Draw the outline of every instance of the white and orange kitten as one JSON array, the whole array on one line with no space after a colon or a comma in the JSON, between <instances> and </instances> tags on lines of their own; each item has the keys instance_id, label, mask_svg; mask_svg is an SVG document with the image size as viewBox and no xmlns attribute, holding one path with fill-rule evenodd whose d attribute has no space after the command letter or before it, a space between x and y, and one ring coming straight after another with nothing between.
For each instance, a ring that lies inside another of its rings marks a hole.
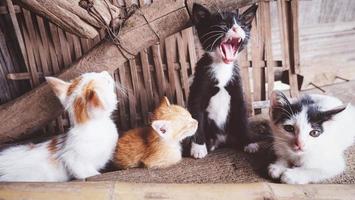
<instances>
[{"instance_id":1,"label":"white and orange kitten","mask_svg":"<svg viewBox=\"0 0 355 200\"><path fill-rule=\"evenodd\" d=\"M316 183L333 177L343 172L346 167L346 163L344 159L344 151L353 144L355 136L355 122L354 124L355 111L354 107L350 105L344 106L342 102L337 98L323 95L305 95L298 99L293 101L289 101L282 92L273 92L270 98L271 102L270 117L272 121L271 126L273 131L274 143L273 145L277 158L276 162L270 165L268 170L271 177L275 179L280 178L281 182L291 184L299 184Z\"/></svg>"},{"instance_id":2,"label":"white and orange kitten","mask_svg":"<svg viewBox=\"0 0 355 200\"><path fill-rule=\"evenodd\" d=\"M39 144L23 145L8 148L0 153L0 181L67 181L73 178L82 179L99 174L99 170L110 160L113 154L118 137L116 126L111 118L111 114L116 108L117 99L114 91L115 87L114 81L108 72L105 71L100 73L86 73L70 82L66 82L54 77L45 77L62 104L69 113L70 119L73 124L70 130L67 134L58 136L48 141Z\"/></svg>"}]
</instances>

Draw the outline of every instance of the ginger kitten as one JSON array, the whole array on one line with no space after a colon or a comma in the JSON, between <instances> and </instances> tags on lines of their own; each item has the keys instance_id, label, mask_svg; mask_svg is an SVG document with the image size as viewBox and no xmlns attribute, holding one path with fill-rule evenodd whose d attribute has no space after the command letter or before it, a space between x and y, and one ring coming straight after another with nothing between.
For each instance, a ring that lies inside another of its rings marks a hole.
<instances>
[{"instance_id":1,"label":"ginger kitten","mask_svg":"<svg viewBox=\"0 0 355 200\"><path fill-rule=\"evenodd\" d=\"M54 77L46 77L47 81L58 98L68 112L73 123L69 132L65 134L57 136L48 141L38 144L22 145L11 147L0 152L0 181L38 181L42 182L47 181L67 181L73 178L82 179L91 176L100 174L99 170L111 159L117 141L118 135L115 125L111 118L111 114L116 108L117 99L114 91L115 85L114 81L108 72L104 72L98 73L86 73L70 82L66 82Z\"/></svg>"},{"instance_id":2,"label":"ginger kitten","mask_svg":"<svg viewBox=\"0 0 355 200\"><path fill-rule=\"evenodd\" d=\"M153 112L151 125L143 128L136 128L125 133L118 141L116 149L116 154L114 160L115 165L121 169L143 166L149 168L161 168L170 166L177 163L181 160L182 155L180 142L185 138L194 135L198 125L197 121L193 119L187 110L179 106L170 104L168 99L165 96L161 101L160 105Z\"/></svg>"}]
</instances>

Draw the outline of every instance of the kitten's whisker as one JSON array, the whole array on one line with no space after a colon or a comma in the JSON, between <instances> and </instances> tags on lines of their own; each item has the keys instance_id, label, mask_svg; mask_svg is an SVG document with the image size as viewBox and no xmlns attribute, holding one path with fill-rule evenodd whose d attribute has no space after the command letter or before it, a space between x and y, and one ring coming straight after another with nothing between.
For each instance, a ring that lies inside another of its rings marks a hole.
<instances>
[{"instance_id":1,"label":"kitten's whisker","mask_svg":"<svg viewBox=\"0 0 355 200\"><path fill-rule=\"evenodd\" d=\"M215 37L222 35L223 34L215 34L210 36L202 42L202 46L204 44L209 40L214 38Z\"/></svg>"},{"instance_id":2,"label":"kitten's whisker","mask_svg":"<svg viewBox=\"0 0 355 200\"><path fill-rule=\"evenodd\" d=\"M277 108L278 108L282 110L282 113L283 111L286 115L287 113L287 116L291 118L293 115L290 115L292 114L285 109L285 108L278 106L274 107Z\"/></svg>"},{"instance_id":3,"label":"kitten's whisker","mask_svg":"<svg viewBox=\"0 0 355 200\"><path fill-rule=\"evenodd\" d=\"M229 30L228 29L227 26L223 25L213 25L209 27L215 27L220 28L225 31Z\"/></svg>"},{"instance_id":4,"label":"kitten's whisker","mask_svg":"<svg viewBox=\"0 0 355 200\"><path fill-rule=\"evenodd\" d=\"M224 36L222 35L218 37L217 37L213 43L212 44L210 48L210 51L212 51L212 49L215 43L222 37Z\"/></svg>"},{"instance_id":5,"label":"kitten's whisker","mask_svg":"<svg viewBox=\"0 0 355 200\"><path fill-rule=\"evenodd\" d=\"M222 31L211 31L207 33L200 37L202 38L199 39L202 39L208 35L210 34L217 33L225 33Z\"/></svg>"},{"instance_id":6,"label":"kitten's whisker","mask_svg":"<svg viewBox=\"0 0 355 200\"><path fill-rule=\"evenodd\" d=\"M281 92L281 97L289 108L292 113L293 116L294 114L294 113L290 103L286 96L282 93Z\"/></svg>"},{"instance_id":7,"label":"kitten's whisker","mask_svg":"<svg viewBox=\"0 0 355 200\"><path fill-rule=\"evenodd\" d=\"M288 141L284 138L283 138L276 136L268 136L267 134L267 137L274 139L276 139L274 138L284 141Z\"/></svg>"}]
</instances>

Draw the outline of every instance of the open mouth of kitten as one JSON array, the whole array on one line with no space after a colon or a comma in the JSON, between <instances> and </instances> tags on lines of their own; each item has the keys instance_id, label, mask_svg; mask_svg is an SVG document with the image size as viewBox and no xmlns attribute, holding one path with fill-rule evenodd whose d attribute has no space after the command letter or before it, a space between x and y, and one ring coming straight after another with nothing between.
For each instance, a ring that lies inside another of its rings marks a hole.
<instances>
[{"instance_id":1,"label":"open mouth of kitten","mask_svg":"<svg viewBox=\"0 0 355 200\"><path fill-rule=\"evenodd\" d=\"M220 45L220 49L222 57L223 62L227 64L232 63L236 58L238 50L241 45L242 41L242 38L234 37L231 38L223 40Z\"/></svg>"}]
</instances>

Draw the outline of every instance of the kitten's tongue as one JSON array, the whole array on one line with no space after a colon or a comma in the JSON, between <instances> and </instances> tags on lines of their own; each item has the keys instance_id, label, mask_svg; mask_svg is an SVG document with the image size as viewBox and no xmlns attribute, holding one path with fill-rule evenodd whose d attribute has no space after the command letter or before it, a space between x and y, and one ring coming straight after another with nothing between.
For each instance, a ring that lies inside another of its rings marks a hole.
<instances>
[{"instance_id":1,"label":"kitten's tongue","mask_svg":"<svg viewBox=\"0 0 355 200\"><path fill-rule=\"evenodd\" d=\"M233 48L232 44L228 43L224 43L220 46L222 46L222 52L223 56L222 54L223 60L226 64L227 63L233 62L234 58L234 52L235 52Z\"/></svg>"}]
</instances>

